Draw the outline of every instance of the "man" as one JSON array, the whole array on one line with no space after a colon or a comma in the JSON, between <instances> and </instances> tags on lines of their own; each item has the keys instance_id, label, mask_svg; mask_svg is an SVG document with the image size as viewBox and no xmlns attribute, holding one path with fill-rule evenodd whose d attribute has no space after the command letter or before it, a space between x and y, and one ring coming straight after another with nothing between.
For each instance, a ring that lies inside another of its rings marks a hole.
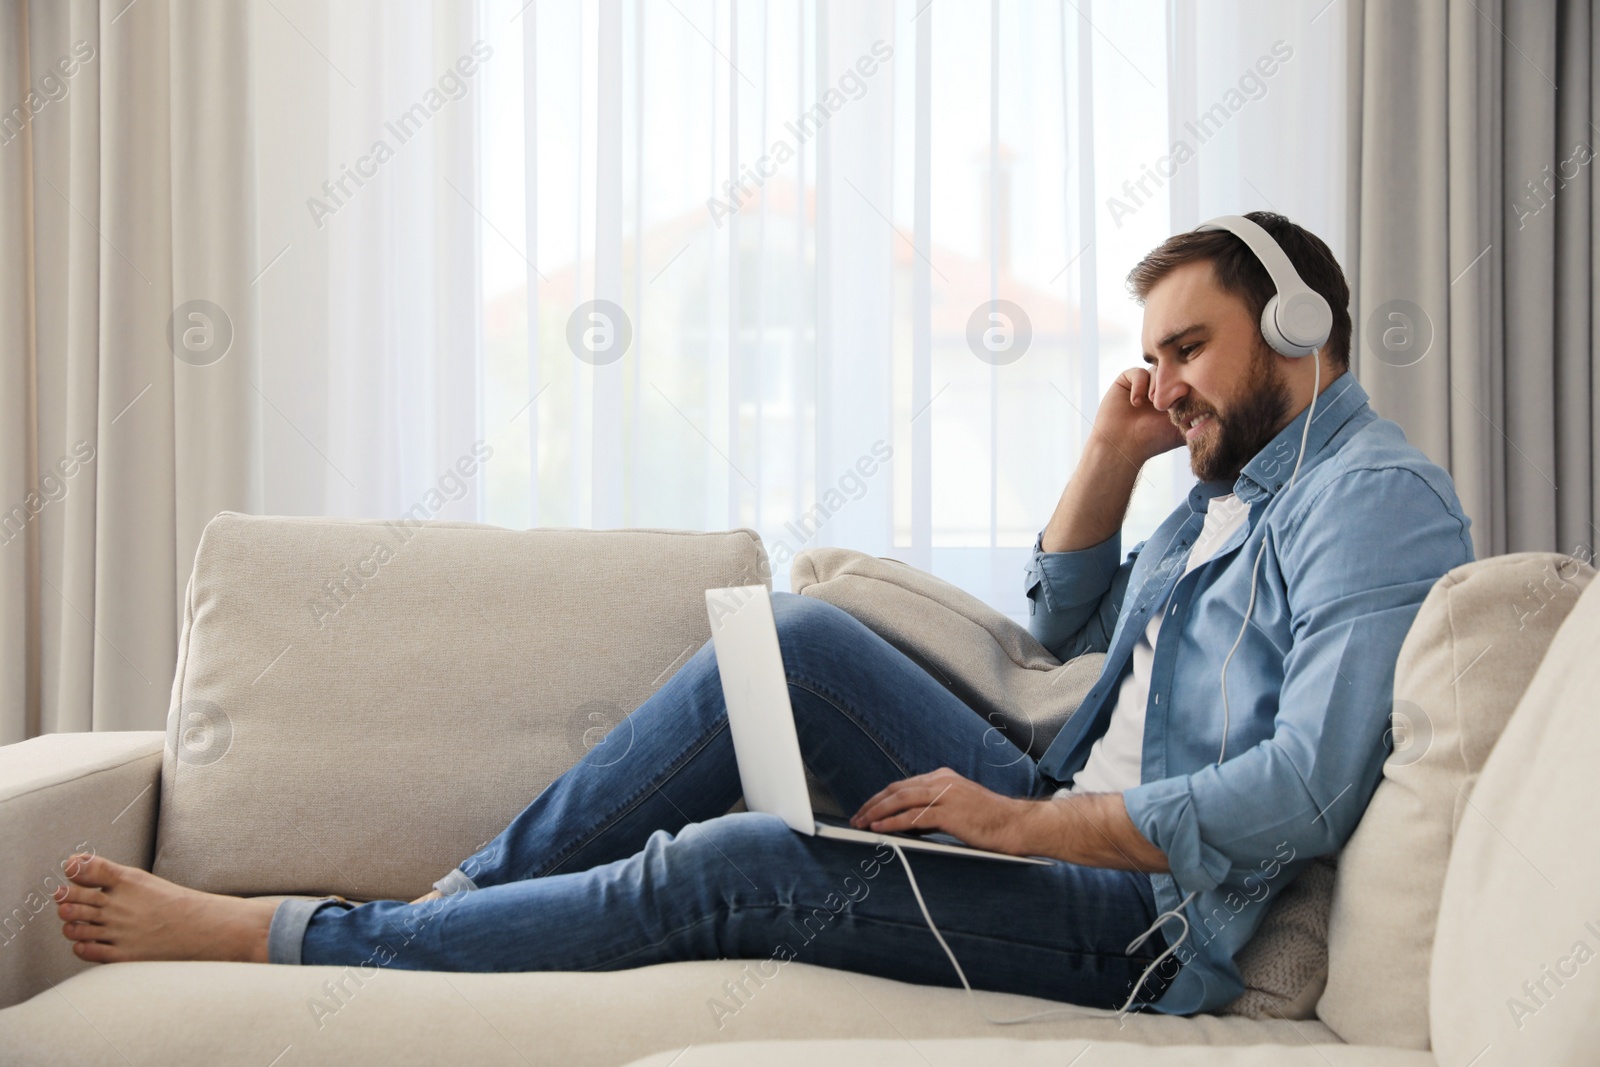
<instances>
[{"instance_id":1,"label":"man","mask_svg":"<svg viewBox=\"0 0 1600 1067\"><path fill-rule=\"evenodd\" d=\"M1348 369L1348 287L1325 244L1282 217L1254 214L1334 311L1333 333L1319 353L1291 360L1268 349L1257 325L1273 284L1255 257L1227 231L1175 235L1133 269L1129 284L1144 306L1145 368L1124 372L1102 400L1090 441L1027 568L1032 632L1059 657L1108 650L1104 674L1044 757L994 759L988 726L937 682L843 611L811 599L775 593L774 612L803 755L858 826L881 831L940 829L980 848L1063 860L1027 868L940 854L917 854L912 871L858 845L798 835L770 815L724 815L740 791L712 647L709 643L612 733L627 740L625 756L583 760L538 796L501 835L416 902L252 901L199 893L99 858L83 857L59 898L65 934L85 960L201 958L446 970L606 970L691 958L795 959L917 982L955 985L956 973L925 922L908 878L913 873L939 930L975 986L1107 1008L1127 1002L1179 1013L1218 1008L1243 989L1233 960L1278 894L1312 858L1339 849L1354 827L1381 774L1396 653L1419 605L1438 576L1472 558L1467 522L1447 477L1374 413ZM1121 561L1118 530L1143 463L1184 444L1200 484L1152 536Z\"/></svg>"}]
</instances>

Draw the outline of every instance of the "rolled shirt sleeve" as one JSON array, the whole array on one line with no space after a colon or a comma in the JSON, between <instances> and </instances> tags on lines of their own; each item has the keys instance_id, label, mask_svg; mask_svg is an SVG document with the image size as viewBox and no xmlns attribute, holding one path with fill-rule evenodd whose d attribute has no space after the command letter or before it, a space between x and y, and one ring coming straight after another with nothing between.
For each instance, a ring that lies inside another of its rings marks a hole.
<instances>
[{"instance_id":1,"label":"rolled shirt sleeve","mask_svg":"<svg viewBox=\"0 0 1600 1067\"><path fill-rule=\"evenodd\" d=\"M1042 532L1038 535L1025 570L1025 593L1029 601L1028 630L1041 644L1062 662L1084 653L1107 651L1134 559L1143 543L1136 547L1126 562L1121 560L1121 531L1087 549L1064 552L1045 552L1042 548Z\"/></svg>"}]
</instances>

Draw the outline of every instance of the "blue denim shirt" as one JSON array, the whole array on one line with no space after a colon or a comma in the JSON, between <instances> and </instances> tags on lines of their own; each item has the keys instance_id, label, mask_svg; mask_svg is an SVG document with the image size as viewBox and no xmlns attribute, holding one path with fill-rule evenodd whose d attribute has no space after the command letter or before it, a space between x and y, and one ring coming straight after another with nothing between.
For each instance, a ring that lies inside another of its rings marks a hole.
<instances>
[{"instance_id":1,"label":"blue denim shirt","mask_svg":"<svg viewBox=\"0 0 1600 1067\"><path fill-rule=\"evenodd\" d=\"M1168 857L1171 874L1151 876L1161 910L1175 908L1189 891L1199 891L1185 911L1191 931L1176 954L1184 965L1155 1007L1166 1013L1215 1010L1244 991L1234 958L1258 927L1272 901L1312 859L1343 847L1376 787L1391 743L1388 733L1394 671L1402 641L1430 587L1447 571L1474 558L1466 518L1447 473L1410 446L1396 423L1376 417L1360 384L1345 372L1319 396L1298 480L1287 489L1308 412L1303 411L1248 463L1234 483L1200 483L1150 537L1121 560L1120 534L1085 550L1046 554L1037 540L1025 577L1032 635L1061 660L1095 650L1109 653L1099 679L1038 764L1043 775L1068 784L1108 725L1135 644L1155 611L1164 611L1152 669L1139 786L1123 794L1134 826ZM1182 574L1211 498L1232 490L1249 510L1248 519L1204 565ZM1254 610L1228 671L1226 753L1220 672L1243 622L1256 555L1263 545ZM1162 929L1170 945L1182 926L1170 918Z\"/></svg>"}]
</instances>

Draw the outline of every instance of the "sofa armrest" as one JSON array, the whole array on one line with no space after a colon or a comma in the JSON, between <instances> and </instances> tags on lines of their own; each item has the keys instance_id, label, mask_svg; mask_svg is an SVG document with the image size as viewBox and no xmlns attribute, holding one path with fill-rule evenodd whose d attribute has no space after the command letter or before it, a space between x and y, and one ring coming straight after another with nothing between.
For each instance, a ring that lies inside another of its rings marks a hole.
<instances>
[{"instance_id":1,"label":"sofa armrest","mask_svg":"<svg viewBox=\"0 0 1600 1067\"><path fill-rule=\"evenodd\" d=\"M64 862L75 852L88 851L148 870L152 863L164 735L157 731L50 734L0 748L0 853L6 860L0 867L0 1009L16 1004L90 966L72 955L62 938L51 894L63 881Z\"/></svg>"}]
</instances>

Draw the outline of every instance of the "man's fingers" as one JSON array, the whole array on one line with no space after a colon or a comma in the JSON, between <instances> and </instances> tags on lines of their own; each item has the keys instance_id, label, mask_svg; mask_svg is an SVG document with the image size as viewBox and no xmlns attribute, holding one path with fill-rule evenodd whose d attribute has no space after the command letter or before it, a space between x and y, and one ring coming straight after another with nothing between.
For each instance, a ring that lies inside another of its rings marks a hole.
<instances>
[{"instance_id":1,"label":"man's fingers","mask_svg":"<svg viewBox=\"0 0 1600 1067\"><path fill-rule=\"evenodd\" d=\"M869 798L860 807L850 821L855 825L864 825L866 814L879 806L896 791L914 779L908 779L892 783Z\"/></svg>"},{"instance_id":2,"label":"man's fingers","mask_svg":"<svg viewBox=\"0 0 1600 1067\"><path fill-rule=\"evenodd\" d=\"M922 791L922 787L906 782L896 782L863 805L856 815L860 825L869 825L873 822L905 809L907 805L918 803L917 796Z\"/></svg>"},{"instance_id":3,"label":"man's fingers","mask_svg":"<svg viewBox=\"0 0 1600 1067\"><path fill-rule=\"evenodd\" d=\"M853 825L864 825L863 816L895 793L908 787L918 787L934 781L944 781L957 776L952 772L947 772L942 768L936 771L893 782L875 794L862 804L851 820Z\"/></svg>"},{"instance_id":4,"label":"man's fingers","mask_svg":"<svg viewBox=\"0 0 1600 1067\"><path fill-rule=\"evenodd\" d=\"M945 828L937 824L935 817L929 814L934 809L930 807L918 807L884 818L869 825L874 832L895 833L916 830L940 830Z\"/></svg>"},{"instance_id":5,"label":"man's fingers","mask_svg":"<svg viewBox=\"0 0 1600 1067\"><path fill-rule=\"evenodd\" d=\"M905 792L908 782L898 782L887 788L864 804L851 821L858 827L868 826L871 822L903 809L906 805Z\"/></svg>"},{"instance_id":6,"label":"man's fingers","mask_svg":"<svg viewBox=\"0 0 1600 1067\"><path fill-rule=\"evenodd\" d=\"M863 824L869 826L913 808L926 809L932 807L950 786L946 785L914 784L909 781L897 784L903 788L891 788L891 792L879 802L865 806L860 814Z\"/></svg>"},{"instance_id":7,"label":"man's fingers","mask_svg":"<svg viewBox=\"0 0 1600 1067\"><path fill-rule=\"evenodd\" d=\"M1120 377L1128 391L1129 403L1136 408L1143 402L1149 399L1151 380L1149 373L1144 369L1135 367L1124 371Z\"/></svg>"}]
</instances>

